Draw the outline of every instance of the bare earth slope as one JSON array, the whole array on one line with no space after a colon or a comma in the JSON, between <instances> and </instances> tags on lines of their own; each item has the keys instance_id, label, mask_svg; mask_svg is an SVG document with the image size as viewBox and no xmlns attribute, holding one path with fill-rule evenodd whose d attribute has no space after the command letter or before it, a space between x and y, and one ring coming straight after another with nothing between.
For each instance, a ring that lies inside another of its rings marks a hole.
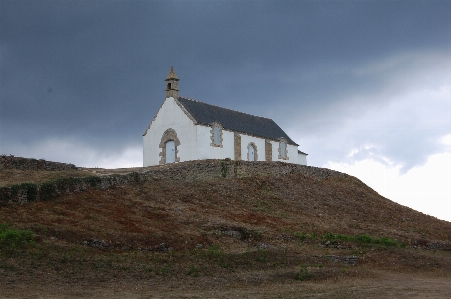
<instances>
[{"instance_id":1,"label":"bare earth slope","mask_svg":"<svg viewBox=\"0 0 451 299\"><path fill-rule=\"evenodd\" d=\"M15 229L29 229L35 233L35 244L15 249L3 249L0 253L0 297L8 298L40 296L59 298L107 297L151 298L168 297L173 298L230 297L265 298L281 297L292 298L386 298L396 293L396 298L427 298L426 294L434 294L433 298L446 298L451 292L451 246L451 223L425 215L384 198L357 179L349 176L320 179L298 174L275 177L265 176L244 178L189 181L161 179L62 196L48 201L39 201L21 205L8 204L0 207L0 223L6 223ZM24 182L19 176L37 182L45 181L50 173L36 171L32 175L26 171L0 170L2 185ZM86 176L87 171L71 170L70 176ZM351 256L359 260L354 264L345 259Z\"/></svg>"}]
</instances>

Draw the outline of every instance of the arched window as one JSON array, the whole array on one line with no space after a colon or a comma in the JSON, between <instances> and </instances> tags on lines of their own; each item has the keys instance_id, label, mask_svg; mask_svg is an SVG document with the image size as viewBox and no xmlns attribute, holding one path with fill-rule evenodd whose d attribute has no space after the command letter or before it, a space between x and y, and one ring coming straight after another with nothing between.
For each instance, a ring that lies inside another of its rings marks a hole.
<instances>
[{"instance_id":1,"label":"arched window","mask_svg":"<svg viewBox=\"0 0 451 299\"><path fill-rule=\"evenodd\" d=\"M284 142L280 142L281 156L282 158L286 158L286 143Z\"/></svg>"},{"instance_id":2,"label":"arched window","mask_svg":"<svg viewBox=\"0 0 451 299\"><path fill-rule=\"evenodd\" d=\"M278 148L279 154L279 159L287 160L289 159L288 157L287 140L286 142L285 138L281 138L279 142L279 150Z\"/></svg>"}]
</instances>

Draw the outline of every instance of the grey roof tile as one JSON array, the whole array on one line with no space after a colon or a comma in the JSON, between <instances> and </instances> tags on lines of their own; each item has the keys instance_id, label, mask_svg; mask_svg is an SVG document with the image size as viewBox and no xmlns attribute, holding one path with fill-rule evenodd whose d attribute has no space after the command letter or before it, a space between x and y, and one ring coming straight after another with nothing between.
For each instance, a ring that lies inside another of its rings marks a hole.
<instances>
[{"instance_id":1,"label":"grey roof tile","mask_svg":"<svg viewBox=\"0 0 451 299\"><path fill-rule=\"evenodd\" d=\"M210 125L214 122L220 123L224 129L248 134L260 137L274 140L278 140L282 137L286 139L289 144L298 145L271 119L252 115L228 109L205 103L182 97L179 97L178 100L183 106L199 124Z\"/></svg>"}]
</instances>

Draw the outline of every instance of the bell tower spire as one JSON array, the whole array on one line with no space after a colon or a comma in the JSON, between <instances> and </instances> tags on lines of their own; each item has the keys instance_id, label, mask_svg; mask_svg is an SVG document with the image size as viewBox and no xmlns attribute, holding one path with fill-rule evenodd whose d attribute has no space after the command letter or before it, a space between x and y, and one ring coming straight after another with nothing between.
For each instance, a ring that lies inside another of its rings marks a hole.
<instances>
[{"instance_id":1,"label":"bell tower spire","mask_svg":"<svg viewBox=\"0 0 451 299\"><path fill-rule=\"evenodd\" d=\"M173 69L173 67L172 66L169 74L167 78L165 79L166 83L166 98L171 97L172 97L175 99L179 98L178 97L178 90L179 92L178 86L178 82L179 80Z\"/></svg>"}]
</instances>

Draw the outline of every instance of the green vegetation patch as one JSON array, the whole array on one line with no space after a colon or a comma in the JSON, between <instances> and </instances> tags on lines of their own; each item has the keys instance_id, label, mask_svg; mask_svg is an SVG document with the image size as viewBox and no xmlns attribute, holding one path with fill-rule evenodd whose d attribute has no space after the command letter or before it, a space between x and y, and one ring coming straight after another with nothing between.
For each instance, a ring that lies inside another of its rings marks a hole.
<instances>
[{"instance_id":1,"label":"green vegetation patch","mask_svg":"<svg viewBox=\"0 0 451 299\"><path fill-rule=\"evenodd\" d=\"M400 246L403 244L399 242L390 238L384 237L373 237L367 234L357 235L353 236L341 234L326 233L322 238L328 241L334 242L335 241L343 241L354 242L364 244L372 244L390 246Z\"/></svg>"},{"instance_id":2,"label":"green vegetation patch","mask_svg":"<svg viewBox=\"0 0 451 299\"><path fill-rule=\"evenodd\" d=\"M58 190L56 184L53 182L45 182L47 183L43 183L40 188L40 199L43 200L48 200L57 196L58 194Z\"/></svg>"},{"instance_id":3,"label":"green vegetation patch","mask_svg":"<svg viewBox=\"0 0 451 299\"><path fill-rule=\"evenodd\" d=\"M225 178L227 176L228 170L228 165L226 164L226 160L224 160L220 162L221 164L221 175Z\"/></svg>"},{"instance_id":4,"label":"green vegetation patch","mask_svg":"<svg viewBox=\"0 0 451 299\"><path fill-rule=\"evenodd\" d=\"M91 176L84 178L84 181L90 185L90 186L94 188L100 185L101 183L101 178L96 176Z\"/></svg>"},{"instance_id":5,"label":"green vegetation patch","mask_svg":"<svg viewBox=\"0 0 451 299\"><path fill-rule=\"evenodd\" d=\"M34 233L30 230L20 230L12 228L8 225L4 223L0 225L0 251L9 251L24 248L29 245L34 244Z\"/></svg>"},{"instance_id":6,"label":"green vegetation patch","mask_svg":"<svg viewBox=\"0 0 451 299\"><path fill-rule=\"evenodd\" d=\"M29 201L34 201L37 199L38 191L38 185L31 183L21 183L23 184L12 185L11 188L11 198L17 198L20 192L23 191L27 197L28 202Z\"/></svg>"}]
</instances>

